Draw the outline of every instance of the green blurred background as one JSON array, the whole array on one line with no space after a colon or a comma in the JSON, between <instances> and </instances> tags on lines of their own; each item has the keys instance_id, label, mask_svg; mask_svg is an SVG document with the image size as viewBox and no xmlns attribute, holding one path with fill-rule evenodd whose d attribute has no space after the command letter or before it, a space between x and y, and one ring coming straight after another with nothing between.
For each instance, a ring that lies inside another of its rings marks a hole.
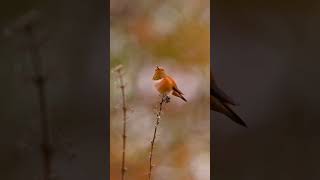
<instances>
[{"instance_id":1,"label":"green blurred background","mask_svg":"<svg viewBox=\"0 0 320 180\"><path fill-rule=\"evenodd\" d=\"M146 179L148 174L148 161L151 141L156 118L155 114L160 101L159 95L153 86L152 78L156 65L164 67L169 75L175 78L179 88L183 91L188 102L183 102L180 98L172 97L170 103L165 106L159 129L154 152L154 162L156 166L153 170L153 180L210 180L210 125L209 96L210 46L210 0L197 1L193 0L183 1L179 0L167 1L122 1L112 0L110 4L110 51L111 69L122 63L125 72L124 76L126 85L127 102L130 109L128 116L127 175L128 179ZM122 120L121 97L118 78L116 73L111 73L110 84L110 163L111 179L119 179L121 167L122 135Z\"/></svg>"}]
</instances>

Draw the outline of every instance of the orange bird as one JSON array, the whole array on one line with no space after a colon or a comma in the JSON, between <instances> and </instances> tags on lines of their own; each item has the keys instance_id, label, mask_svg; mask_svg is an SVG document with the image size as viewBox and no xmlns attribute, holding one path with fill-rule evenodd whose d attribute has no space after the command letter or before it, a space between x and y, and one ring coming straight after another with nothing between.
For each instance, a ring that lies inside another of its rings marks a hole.
<instances>
[{"instance_id":1,"label":"orange bird","mask_svg":"<svg viewBox=\"0 0 320 180\"><path fill-rule=\"evenodd\" d=\"M232 120L237 123L245 127L247 127L246 123L230 108L230 105L236 105L236 103L219 88L216 84L213 76L213 72L211 70L211 78L210 97L210 102L211 110L213 110L223 114L227 116Z\"/></svg>"},{"instance_id":2,"label":"orange bird","mask_svg":"<svg viewBox=\"0 0 320 180\"><path fill-rule=\"evenodd\" d=\"M167 75L164 69L157 66L156 67L155 72L152 79L155 81L157 81L155 85L155 87L160 94L164 96L165 96L172 92L172 96L173 95L180 98L186 102L188 101L183 97L183 94L181 90L179 90L174 79Z\"/></svg>"}]
</instances>

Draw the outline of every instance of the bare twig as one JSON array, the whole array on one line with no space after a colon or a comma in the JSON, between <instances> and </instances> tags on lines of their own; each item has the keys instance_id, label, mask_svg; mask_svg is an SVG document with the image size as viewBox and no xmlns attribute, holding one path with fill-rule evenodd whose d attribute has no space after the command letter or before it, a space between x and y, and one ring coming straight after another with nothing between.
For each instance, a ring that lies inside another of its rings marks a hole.
<instances>
[{"instance_id":1,"label":"bare twig","mask_svg":"<svg viewBox=\"0 0 320 180\"><path fill-rule=\"evenodd\" d=\"M156 117L156 122L154 130L153 137L151 142L151 146L149 160L149 168L148 179L151 180L152 170L154 166L152 162L154 146L157 132L158 127L160 122L162 109L163 107L163 103L168 103L170 99L167 95L164 95L161 100L160 104L159 105L159 110Z\"/></svg>"},{"instance_id":2,"label":"bare twig","mask_svg":"<svg viewBox=\"0 0 320 180\"><path fill-rule=\"evenodd\" d=\"M122 135L123 141L122 158L121 175L121 179L124 180L125 180L125 174L127 170L126 165L126 160L125 162L126 156L126 137L127 139L126 131L127 113L127 108L125 94L125 86L123 80L122 67L123 69L122 65L119 65L119 66L115 68L115 70L118 74L119 76L120 86L122 98L122 102L123 118L123 130Z\"/></svg>"},{"instance_id":3,"label":"bare twig","mask_svg":"<svg viewBox=\"0 0 320 180\"><path fill-rule=\"evenodd\" d=\"M40 56L38 47L35 41L34 30L32 24L25 24L24 31L29 40L30 45L28 46L32 60L32 64L34 73L33 77L33 81L37 90L39 101L40 115L41 139L42 137L41 144L41 149L43 157L43 180L50 180L52 174L51 170L52 162L52 155L51 142L49 124L47 114L48 116L47 107L46 86L47 80L44 74L42 64L42 60Z\"/></svg>"}]
</instances>

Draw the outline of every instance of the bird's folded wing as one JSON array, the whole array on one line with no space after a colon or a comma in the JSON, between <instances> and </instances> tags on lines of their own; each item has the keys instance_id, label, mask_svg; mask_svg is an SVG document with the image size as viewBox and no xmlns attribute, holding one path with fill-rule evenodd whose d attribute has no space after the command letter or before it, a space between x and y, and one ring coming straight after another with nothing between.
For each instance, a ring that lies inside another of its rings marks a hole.
<instances>
[{"instance_id":1,"label":"bird's folded wing","mask_svg":"<svg viewBox=\"0 0 320 180\"><path fill-rule=\"evenodd\" d=\"M213 83L212 85L211 83L210 94L211 95L212 95L221 101L221 102L226 103L233 105L237 105L233 99L231 98L220 89L219 89L215 83Z\"/></svg>"},{"instance_id":2,"label":"bird's folded wing","mask_svg":"<svg viewBox=\"0 0 320 180\"><path fill-rule=\"evenodd\" d=\"M185 95L176 87L178 86L174 86L173 88L173 92L174 91L182 95Z\"/></svg>"},{"instance_id":3,"label":"bird's folded wing","mask_svg":"<svg viewBox=\"0 0 320 180\"><path fill-rule=\"evenodd\" d=\"M173 90L182 95L184 95L181 90L179 90L177 86L175 81L174 80L174 79L169 76L166 77L171 81L173 89Z\"/></svg>"}]
</instances>

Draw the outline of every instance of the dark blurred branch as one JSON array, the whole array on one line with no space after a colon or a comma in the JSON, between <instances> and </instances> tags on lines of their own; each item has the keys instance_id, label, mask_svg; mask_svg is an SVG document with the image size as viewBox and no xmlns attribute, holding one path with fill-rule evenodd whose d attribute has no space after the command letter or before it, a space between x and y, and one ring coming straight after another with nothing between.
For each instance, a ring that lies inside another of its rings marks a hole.
<instances>
[{"instance_id":1,"label":"dark blurred branch","mask_svg":"<svg viewBox=\"0 0 320 180\"><path fill-rule=\"evenodd\" d=\"M124 180L125 180L126 165L125 156L126 158L126 137L127 139L126 130L127 112L127 108L125 94L125 86L124 86L122 70L123 69L122 65L120 65L116 67L115 70L118 74L119 79L120 83L120 86L122 98L122 102L123 118L123 131L122 135L123 139L122 159L121 175L121 179Z\"/></svg>"},{"instance_id":2,"label":"dark blurred branch","mask_svg":"<svg viewBox=\"0 0 320 180\"><path fill-rule=\"evenodd\" d=\"M47 104L46 89L47 79L44 74L43 69L43 63L41 57L39 53L39 47L36 42L34 32L34 28L32 24L26 24L24 27L24 31L29 41L29 49L32 60L33 72L34 73L33 78L33 82L37 90L38 97L39 101L40 118L41 136L42 140L41 141L41 147L43 158L43 168L44 166L43 179L46 180L50 180L52 174L51 170L52 162L52 155L51 142L49 124L48 119Z\"/></svg>"},{"instance_id":3,"label":"dark blurred branch","mask_svg":"<svg viewBox=\"0 0 320 180\"><path fill-rule=\"evenodd\" d=\"M158 127L160 122L162 109L163 107L163 103L168 103L170 99L169 98L169 97L165 95L166 96L163 96L160 103L159 112L157 114L155 127L153 135L153 138L151 142L151 147L149 159L149 172L148 174L149 180L151 180L152 170L154 166L152 163L153 153L155 141Z\"/></svg>"}]
</instances>

